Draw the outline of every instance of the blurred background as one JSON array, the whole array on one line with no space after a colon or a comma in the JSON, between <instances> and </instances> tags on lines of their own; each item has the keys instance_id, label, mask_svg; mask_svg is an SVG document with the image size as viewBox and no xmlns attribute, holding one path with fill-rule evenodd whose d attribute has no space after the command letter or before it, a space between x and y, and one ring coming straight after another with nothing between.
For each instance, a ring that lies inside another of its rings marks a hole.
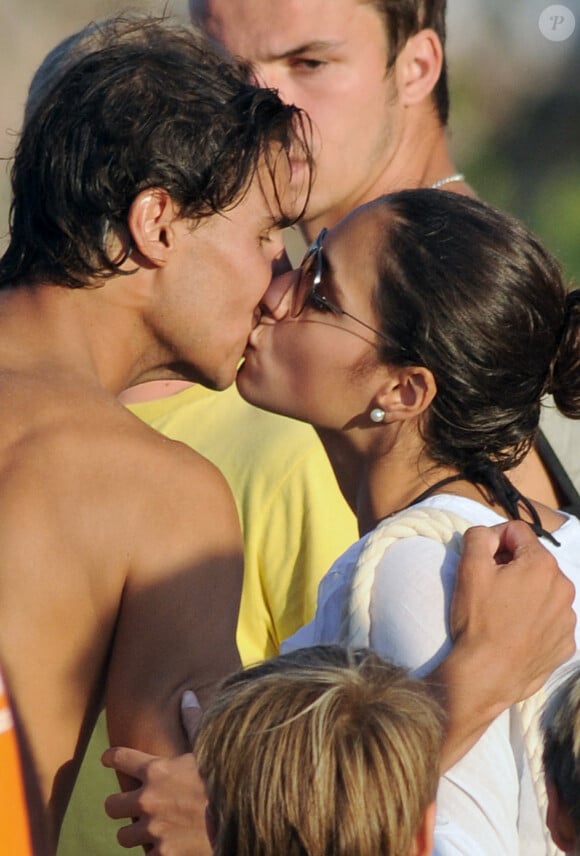
<instances>
[{"instance_id":1,"label":"blurred background","mask_svg":"<svg viewBox=\"0 0 580 856\"><path fill-rule=\"evenodd\" d=\"M580 285L580 0L572 0L556 5L540 0L450 0L448 38L452 91L451 134L458 165L484 199L516 214L539 233L563 264L566 274Z\"/></svg>"},{"instance_id":2,"label":"blurred background","mask_svg":"<svg viewBox=\"0 0 580 856\"><path fill-rule=\"evenodd\" d=\"M457 164L484 199L514 213L536 230L561 261L568 277L580 283L580 0L566 0L566 4L551 4L543 0L448 0L448 49L452 97L450 133ZM28 84L38 64L59 40L94 19L128 7L117 0L3 0L0 9L0 31L3 35L0 61L0 251L5 244L10 196L8 171L21 120ZM149 0L131 4L131 8L170 13L187 21L187 0Z\"/></svg>"}]
</instances>

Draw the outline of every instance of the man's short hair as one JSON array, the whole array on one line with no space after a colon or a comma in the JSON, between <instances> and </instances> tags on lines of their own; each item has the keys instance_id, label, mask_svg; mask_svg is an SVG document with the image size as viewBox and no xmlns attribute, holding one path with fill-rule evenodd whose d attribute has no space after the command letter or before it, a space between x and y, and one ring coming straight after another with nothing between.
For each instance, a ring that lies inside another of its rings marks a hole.
<instances>
[{"instance_id":1,"label":"man's short hair","mask_svg":"<svg viewBox=\"0 0 580 856\"><path fill-rule=\"evenodd\" d=\"M410 679L405 670L388 663L369 650L349 650L336 646L316 646L276 657L256 667L243 670L227 679L204 713L192 748L206 789L216 837L214 856L346 856L407 855L436 792L441 742L441 710L420 682Z\"/></svg>"},{"instance_id":2,"label":"man's short hair","mask_svg":"<svg viewBox=\"0 0 580 856\"><path fill-rule=\"evenodd\" d=\"M199 31L148 16L111 18L70 39L64 51L57 51L32 87L30 103L12 169L11 243L0 264L0 287L25 282L50 281L75 287L120 273L123 259L111 258L110 237L113 230L129 246L126 224L132 202L140 192L150 187L162 187L168 191L183 218L195 220L231 208L244 196L260 164L266 163L276 191L280 156L287 165L296 154L310 162L307 142L308 128L300 111L283 103L274 92L251 85L249 66L227 57ZM289 212L280 211L282 221Z\"/></svg>"},{"instance_id":3,"label":"man's short hair","mask_svg":"<svg viewBox=\"0 0 580 856\"><path fill-rule=\"evenodd\" d=\"M577 665L567 679L550 696L543 714L541 723L544 734L543 760L546 777L552 782L562 803L566 806L573 821L576 834L580 838L580 666Z\"/></svg>"}]
</instances>

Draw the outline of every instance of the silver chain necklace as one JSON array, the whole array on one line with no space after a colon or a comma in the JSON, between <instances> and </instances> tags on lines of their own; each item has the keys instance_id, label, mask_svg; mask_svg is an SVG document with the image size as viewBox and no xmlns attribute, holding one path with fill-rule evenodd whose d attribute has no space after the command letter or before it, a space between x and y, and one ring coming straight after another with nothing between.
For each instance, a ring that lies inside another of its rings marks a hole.
<instances>
[{"instance_id":1,"label":"silver chain necklace","mask_svg":"<svg viewBox=\"0 0 580 856\"><path fill-rule=\"evenodd\" d=\"M463 181L465 178L464 174L459 172L453 174L437 180L430 185L430 189L437 189L441 187L451 183Z\"/></svg>"}]
</instances>

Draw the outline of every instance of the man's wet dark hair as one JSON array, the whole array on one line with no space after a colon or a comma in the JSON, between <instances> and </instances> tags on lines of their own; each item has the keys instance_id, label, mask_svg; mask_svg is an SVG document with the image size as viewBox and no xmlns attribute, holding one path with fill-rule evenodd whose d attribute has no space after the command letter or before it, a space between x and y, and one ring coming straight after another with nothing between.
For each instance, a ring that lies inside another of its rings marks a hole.
<instances>
[{"instance_id":1,"label":"man's wet dark hair","mask_svg":"<svg viewBox=\"0 0 580 856\"><path fill-rule=\"evenodd\" d=\"M133 199L149 187L163 187L171 196L183 218L194 220L228 210L241 200L260 166L265 164L275 189L281 223L298 217L302 211L284 211L279 190L287 179L291 158L305 159L310 175L309 127L301 111L284 104L273 91L251 85L249 67L226 57L199 31L156 18L137 16L111 19L91 27L91 43L63 64L29 111L13 162L10 244L0 263L0 287L44 281L76 287L121 273L122 259L110 249L112 233L120 237L128 253L130 244L126 222Z\"/></svg>"}]
</instances>

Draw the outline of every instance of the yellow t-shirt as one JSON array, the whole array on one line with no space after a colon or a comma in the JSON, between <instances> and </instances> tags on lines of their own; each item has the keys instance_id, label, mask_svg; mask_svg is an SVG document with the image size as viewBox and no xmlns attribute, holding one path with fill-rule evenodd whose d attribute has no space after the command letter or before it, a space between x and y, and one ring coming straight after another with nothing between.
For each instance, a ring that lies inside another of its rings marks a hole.
<instances>
[{"instance_id":1,"label":"yellow t-shirt","mask_svg":"<svg viewBox=\"0 0 580 856\"><path fill-rule=\"evenodd\" d=\"M260 410L244 401L234 386L220 393L196 385L172 396L130 406L134 413L168 437L184 442L212 461L223 473L233 491L241 521L245 547L244 580L237 638L241 659L246 664L277 654L281 641L313 617L319 580L334 560L358 537L355 518L341 495L325 452L313 429L308 425Z\"/></svg>"},{"instance_id":2,"label":"yellow t-shirt","mask_svg":"<svg viewBox=\"0 0 580 856\"><path fill-rule=\"evenodd\" d=\"M244 402L234 386L223 392L215 392L196 385L165 398L129 406L136 415L170 438L184 442L215 463L229 482L238 508L244 536L245 556L244 578L237 636L242 661L247 665L278 653L280 642L313 617L319 580L337 557L358 538L355 518L341 495L323 447L313 429L306 424L262 411ZM100 765L99 758L106 745L105 717L101 718L88 750L61 835L58 856L76 856L80 853L102 856L126 852L115 843L116 824L104 816L103 799L118 788L115 776Z\"/></svg>"}]
</instances>

